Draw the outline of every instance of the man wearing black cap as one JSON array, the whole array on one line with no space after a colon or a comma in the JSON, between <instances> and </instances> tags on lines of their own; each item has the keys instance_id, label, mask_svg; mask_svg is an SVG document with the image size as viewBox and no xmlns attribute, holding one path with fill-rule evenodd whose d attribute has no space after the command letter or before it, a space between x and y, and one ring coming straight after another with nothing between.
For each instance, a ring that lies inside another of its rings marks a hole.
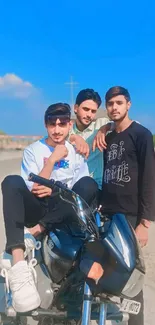
<instances>
[{"instance_id":1,"label":"man wearing black cap","mask_svg":"<svg viewBox=\"0 0 155 325\"><path fill-rule=\"evenodd\" d=\"M6 247L6 252L3 252L0 257L0 268L3 269L3 273L7 278L12 292L13 304L14 309L18 312L25 312L37 308L40 304L40 298L34 282L32 267L24 259L36 245L35 237L41 233L46 229L51 229L52 224L62 222L68 214L70 206L52 194L52 190L44 186L33 183L28 180L28 175L31 172L48 179L59 180L67 185L80 195L90 204L95 197L98 187L94 180L89 177L87 164L82 156L77 153L72 145L66 141L70 129L72 125L70 120L71 114L70 105L62 103L59 103L49 106L45 113L45 124L47 131L47 137L33 143L27 147L24 151L21 169L21 176L7 176L2 183L3 205L3 210L7 240Z\"/></svg>"}]
</instances>

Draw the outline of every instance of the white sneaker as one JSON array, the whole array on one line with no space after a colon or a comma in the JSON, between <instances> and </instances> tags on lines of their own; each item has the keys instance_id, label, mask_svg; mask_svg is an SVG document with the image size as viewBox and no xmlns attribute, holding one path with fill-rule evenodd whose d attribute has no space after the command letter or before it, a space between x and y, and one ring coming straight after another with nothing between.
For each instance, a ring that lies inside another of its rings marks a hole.
<instances>
[{"instance_id":1,"label":"white sneaker","mask_svg":"<svg viewBox=\"0 0 155 325\"><path fill-rule=\"evenodd\" d=\"M37 250L41 248L41 243L35 239L33 235L30 233L26 227L24 227L24 237L25 247L24 258L28 256L34 249L38 249ZM0 270L4 268L4 269L9 270L12 266L12 255L7 253L5 251L0 254ZM34 257L33 255L32 257Z\"/></svg>"},{"instance_id":2,"label":"white sneaker","mask_svg":"<svg viewBox=\"0 0 155 325\"><path fill-rule=\"evenodd\" d=\"M32 259L28 265L26 261L21 261L17 263L8 271L4 269L1 272L1 274L4 278L5 276L7 292L11 289L12 297L12 305L16 312L20 312L21 313L30 311L35 309L39 307L41 302L40 297L36 288L35 284L37 280L37 277L36 272L33 266L33 262L36 259Z\"/></svg>"}]
</instances>

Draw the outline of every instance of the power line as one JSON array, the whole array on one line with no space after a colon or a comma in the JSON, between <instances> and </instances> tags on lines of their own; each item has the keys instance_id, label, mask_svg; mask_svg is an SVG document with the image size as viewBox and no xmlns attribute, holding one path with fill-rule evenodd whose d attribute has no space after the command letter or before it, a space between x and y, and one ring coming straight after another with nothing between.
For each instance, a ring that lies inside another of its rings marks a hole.
<instances>
[{"instance_id":1,"label":"power line","mask_svg":"<svg viewBox=\"0 0 155 325\"><path fill-rule=\"evenodd\" d=\"M74 102L74 88L76 88L76 87L79 83L78 82L74 82L73 79L72 75L70 78L70 82L67 82L64 84L70 86L70 90L71 102L71 106L73 110Z\"/></svg>"}]
</instances>

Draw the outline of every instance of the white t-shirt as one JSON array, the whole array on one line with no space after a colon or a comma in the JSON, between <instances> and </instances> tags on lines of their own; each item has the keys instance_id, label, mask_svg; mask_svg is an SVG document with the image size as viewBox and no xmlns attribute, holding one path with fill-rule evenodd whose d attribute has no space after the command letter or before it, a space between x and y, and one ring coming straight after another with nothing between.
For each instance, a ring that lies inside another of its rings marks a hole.
<instances>
[{"instance_id":1,"label":"white t-shirt","mask_svg":"<svg viewBox=\"0 0 155 325\"><path fill-rule=\"evenodd\" d=\"M67 141L64 143L68 150L68 156L63 160L68 163L66 168L58 166L58 164L55 165L51 174L50 179L54 179L56 181L60 181L68 185L69 188L72 188L75 183L81 178L85 176L89 176L89 173L87 163L81 155L77 154L73 146ZM46 137L35 142L30 145L24 150L22 163L21 168L21 175L30 191L32 189L33 183L28 180L28 177L31 172L38 175L43 168L46 160L51 154L54 150L54 148L47 145L45 141Z\"/></svg>"}]
</instances>

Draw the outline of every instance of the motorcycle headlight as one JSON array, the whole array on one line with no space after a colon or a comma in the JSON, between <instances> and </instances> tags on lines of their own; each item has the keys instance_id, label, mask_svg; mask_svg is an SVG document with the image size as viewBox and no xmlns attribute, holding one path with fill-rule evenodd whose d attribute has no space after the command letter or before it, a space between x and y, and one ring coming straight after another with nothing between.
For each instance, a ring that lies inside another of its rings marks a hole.
<instances>
[{"instance_id":1,"label":"motorcycle headlight","mask_svg":"<svg viewBox=\"0 0 155 325\"><path fill-rule=\"evenodd\" d=\"M134 269L134 270L125 286L122 291L122 294L125 296L132 298L134 297L142 290L144 281L144 273L143 273L137 269Z\"/></svg>"}]
</instances>

